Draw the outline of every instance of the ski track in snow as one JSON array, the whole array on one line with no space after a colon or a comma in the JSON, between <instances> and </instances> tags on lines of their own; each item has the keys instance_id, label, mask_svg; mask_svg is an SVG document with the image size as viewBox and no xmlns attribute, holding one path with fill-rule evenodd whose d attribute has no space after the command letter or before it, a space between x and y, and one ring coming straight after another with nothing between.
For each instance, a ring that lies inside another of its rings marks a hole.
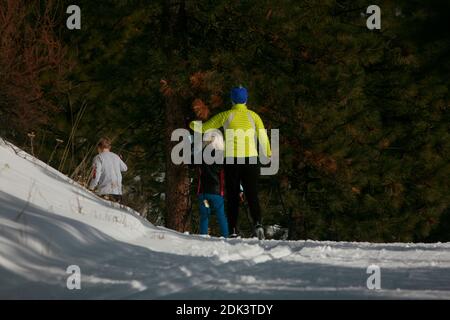
<instances>
[{"instance_id":1,"label":"ski track in snow","mask_svg":"<svg viewBox=\"0 0 450 320\"><path fill-rule=\"evenodd\" d=\"M255 239L224 239L182 234L162 227L155 227L132 210L99 198L54 169L10 144L0 140L0 299L29 299L197 299L380 299L450 299L450 243L422 244L385 244L314 241L259 241ZM381 269L381 290L368 290L366 286L368 265L377 264ZM66 286L67 275L66 270L69 265L78 265L81 270L81 290L68 290Z\"/></svg>"}]
</instances>

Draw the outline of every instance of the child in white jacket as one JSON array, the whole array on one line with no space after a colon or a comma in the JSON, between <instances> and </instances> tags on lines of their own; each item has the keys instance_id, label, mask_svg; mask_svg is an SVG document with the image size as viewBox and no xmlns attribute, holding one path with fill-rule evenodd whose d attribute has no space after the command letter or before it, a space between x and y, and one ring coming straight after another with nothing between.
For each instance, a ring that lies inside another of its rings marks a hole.
<instances>
[{"instance_id":1,"label":"child in white jacket","mask_svg":"<svg viewBox=\"0 0 450 320\"><path fill-rule=\"evenodd\" d=\"M94 191L99 195L105 198L105 199L117 202L121 202L122 198L122 172L124 172L128 169L126 165L118 155L110 151L111 149L111 141L106 138L101 138L97 146L98 155L95 156L93 162L91 178L89 189Z\"/></svg>"}]
</instances>

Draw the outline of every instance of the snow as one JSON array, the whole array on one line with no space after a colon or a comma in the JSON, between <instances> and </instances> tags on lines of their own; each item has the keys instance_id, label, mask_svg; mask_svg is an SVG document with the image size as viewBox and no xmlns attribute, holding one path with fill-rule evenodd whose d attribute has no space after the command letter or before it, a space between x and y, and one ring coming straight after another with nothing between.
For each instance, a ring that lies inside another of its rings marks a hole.
<instances>
[{"instance_id":1,"label":"snow","mask_svg":"<svg viewBox=\"0 0 450 320\"><path fill-rule=\"evenodd\" d=\"M137 212L100 199L59 172L12 145L0 139L0 298L7 299L209 299L403 299L450 299L450 243L420 244L386 244L304 241L259 241L255 239L234 239L230 240L179 233L162 227L156 227L139 216ZM381 290L368 290L366 283L369 276L366 272L369 265L378 265L381 271ZM81 272L81 290L69 290L66 285L69 275L66 271L70 265L79 265Z\"/></svg>"}]
</instances>

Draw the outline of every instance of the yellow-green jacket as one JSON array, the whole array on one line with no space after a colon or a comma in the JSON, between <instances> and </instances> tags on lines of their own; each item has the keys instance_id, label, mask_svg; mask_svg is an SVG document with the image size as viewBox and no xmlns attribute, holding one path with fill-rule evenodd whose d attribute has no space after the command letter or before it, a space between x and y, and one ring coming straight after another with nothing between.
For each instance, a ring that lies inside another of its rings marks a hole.
<instances>
[{"instance_id":1,"label":"yellow-green jacket","mask_svg":"<svg viewBox=\"0 0 450 320\"><path fill-rule=\"evenodd\" d=\"M235 104L231 109L220 113L214 116L206 122L202 123L201 132L203 133L211 129L218 129L222 127L225 129L225 157L254 157L258 156L256 136L267 158L271 156L270 143L263 123L258 114L253 111L249 110L245 104ZM201 131L195 127L199 126L200 121L191 121L190 128L196 131ZM233 130L233 135L226 134L226 130Z\"/></svg>"}]
</instances>

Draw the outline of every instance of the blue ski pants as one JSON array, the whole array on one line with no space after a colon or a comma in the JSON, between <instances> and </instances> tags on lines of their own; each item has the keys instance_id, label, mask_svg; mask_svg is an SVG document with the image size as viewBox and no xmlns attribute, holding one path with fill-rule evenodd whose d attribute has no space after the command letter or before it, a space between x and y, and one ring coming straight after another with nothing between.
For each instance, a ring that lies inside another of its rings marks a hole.
<instances>
[{"instance_id":1,"label":"blue ski pants","mask_svg":"<svg viewBox=\"0 0 450 320\"><path fill-rule=\"evenodd\" d=\"M221 235L226 238L227 238L229 234L227 217L226 217L224 209L224 197L217 194L213 194L203 193L198 195L199 204L200 212L200 234L204 235L208 234L208 230L209 218L211 214L211 210L214 210L219 224Z\"/></svg>"}]
</instances>

